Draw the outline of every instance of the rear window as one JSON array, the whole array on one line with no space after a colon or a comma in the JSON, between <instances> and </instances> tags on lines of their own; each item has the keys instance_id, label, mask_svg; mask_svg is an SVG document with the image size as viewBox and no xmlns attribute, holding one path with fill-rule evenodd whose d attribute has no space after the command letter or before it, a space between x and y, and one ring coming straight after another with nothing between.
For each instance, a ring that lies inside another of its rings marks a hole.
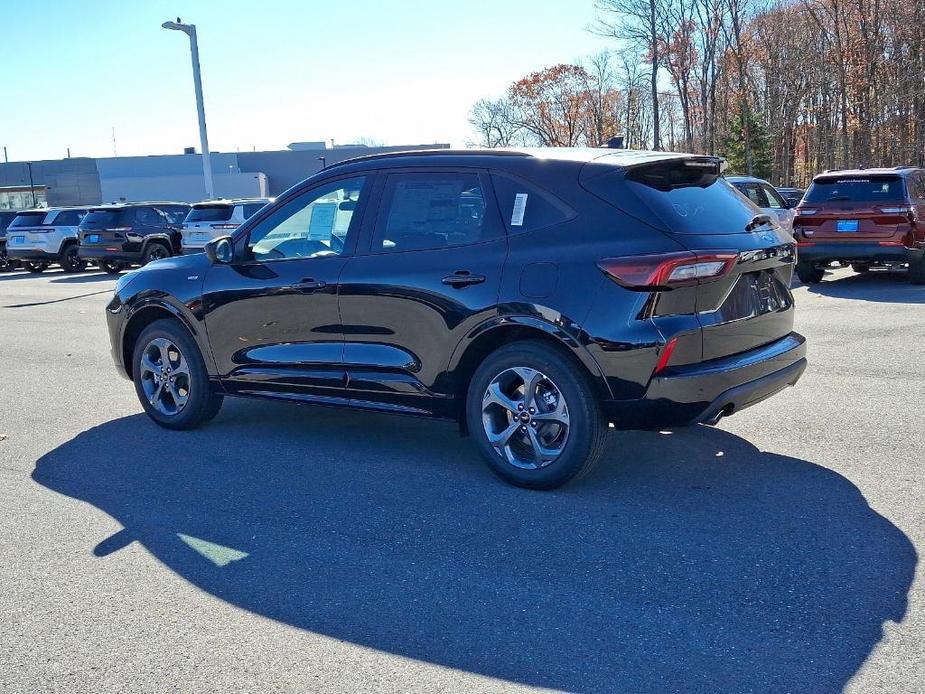
<instances>
[{"instance_id":1,"label":"rear window","mask_svg":"<svg viewBox=\"0 0 925 694\"><path fill-rule=\"evenodd\" d=\"M198 206L192 208L186 217L185 222L220 222L229 220L233 212L233 205L210 205L208 206Z\"/></svg>"},{"instance_id":2,"label":"rear window","mask_svg":"<svg viewBox=\"0 0 925 694\"><path fill-rule=\"evenodd\" d=\"M826 178L814 181L804 197L804 202L815 203L822 203L832 201L870 202L888 201L892 202L905 200L905 187L902 177L893 175L887 176L853 176Z\"/></svg>"},{"instance_id":3,"label":"rear window","mask_svg":"<svg viewBox=\"0 0 925 694\"><path fill-rule=\"evenodd\" d=\"M14 220L10 224L9 228L41 226L46 216L46 212L37 212L35 213L24 213L18 214Z\"/></svg>"},{"instance_id":4,"label":"rear window","mask_svg":"<svg viewBox=\"0 0 925 694\"><path fill-rule=\"evenodd\" d=\"M677 162L661 162L656 164L633 168L626 174L625 185L669 231L681 234L741 234L760 210L745 199L718 172ZM613 181L614 191L596 191L619 208L626 209ZM612 177L606 176L599 180L604 181ZM634 214L636 210L627 210Z\"/></svg>"},{"instance_id":5,"label":"rear window","mask_svg":"<svg viewBox=\"0 0 925 694\"><path fill-rule=\"evenodd\" d=\"M90 210L82 222L81 226L87 228L95 228L116 227L121 225L125 216L130 210L101 209L103 210Z\"/></svg>"}]
</instances>

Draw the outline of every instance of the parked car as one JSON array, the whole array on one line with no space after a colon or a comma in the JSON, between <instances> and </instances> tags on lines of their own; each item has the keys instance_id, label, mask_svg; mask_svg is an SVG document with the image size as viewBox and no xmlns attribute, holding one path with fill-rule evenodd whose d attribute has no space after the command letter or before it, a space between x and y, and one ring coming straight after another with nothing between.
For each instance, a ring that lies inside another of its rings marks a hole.
<instances>
[{"instance_id":1,"label":"parked car","mask_svg":"<svg viewBox=\"0 0 925 694\"><path fill-rule=\"evenodd\" d=\"M0 210L0 272L5 272L17 268L19 264L17 260L12 260L8 257L6 247L6 229L19 212L12 210Z\"/></svg>"},{"instance_id":2,"label":"parked car","mask_svg":"<svg viewBox=\"0 0 925 694\"><path fill-rule=\"evenodd\" d=\"M288 191L230 234L208 243L205 252L153 264L122 277L106 310L113 355L120 373L132 379L143 408L156 423L171 430L192 428L216 416L225 395L247 396L457 420L469 434L493 471L509 483L547 489L588 471L602 455L609 423L620 429L714 423L797 382L806 365L804 338L793 332L793 302L789 287L795 255L793 238L747 202L721 177L722 159L669 153L550 148L531 151L465 150L380 154L335 164Z\"/></svg>"},{"instance_id":3,"label":"parked car","mask_svg":"<svg viewBox=\"0 0 925 694\"><path fill-rule=\"evenodd\" d=\"M169 202L140 202L135 203L108 205L91 208L80 226L80 241L79 256L85 260L95 260L107 273L116 274L131 265L143 265L156 260L169 257L180 253L181 225L190 208L189 204Z\"/></svg>"},{"instance_id":4,"label":"parked car","mask_svg":"<svg viewBox=\"0 0 925 694\"><path fill-rule=\"evenodd\" d=\"M804 189L789 187L776 187L777 192L783 197L791 209L795 208L799 203L805 193Z\"/></svg>"},{"instance_id":5,"label":"parked car","mask_svg":"<svg viewBox=\"0 0 925 694\"><path fill-rule=\"evenodd\" d=\"M799 247L798 277L805 283L816 283L823 279L825 267L834 261L849 264L858 272L865 272L874 267L908 267L910 280L918 285L925 282L925 170L911 167L896 167L826 172L816 176L796 211L795 234Z\"/></svg>"},{"instance_id":6,"label":"parked car","mask_svg":"<svg viewBox=\"0 0 925 694\"><path fill-rule=\"evenodd\" d=\"M206 243L213 239L230 233L273 199L267 198L252 198L248 199L218 200L197 203L193 205L184 221L182 228L182 253L201 253Z\"/></svg>"},{"instance_id":7,"label":"parked car","mask_svg":"<svg viewBox=\"0 0 925 694\"><path fill-rule=\"evenodd\" d=\"M25 269L33 273L41 273L53 263L57 263L67 272L78 272L85 269L87 263L78 256L78 245L77 232L78 226L87 212L87 208L69 207L58 207L20 211L7 227L7 254L10 259L21 262Z\"/></svg>"},{"instance_id":8,"label":"parked car","mask_svg":"<svg viewBox=\"0 0 925 694\"><path fill-rule=\"evenodd\" d=\"M777 190L766 181L758 178L745 176L731 176L726 179L733 185L755 205L767 214L772 215L785 230L792 233L794 213L791 204L786 201Z\"/></svg>"}]
</instances>

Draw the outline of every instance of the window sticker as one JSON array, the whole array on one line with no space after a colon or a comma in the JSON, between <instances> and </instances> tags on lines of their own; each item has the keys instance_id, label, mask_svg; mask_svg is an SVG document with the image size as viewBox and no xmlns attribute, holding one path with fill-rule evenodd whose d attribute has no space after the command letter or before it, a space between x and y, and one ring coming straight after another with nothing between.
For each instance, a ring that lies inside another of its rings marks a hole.
<instances>
[{"instance_id":1,"label":"window sticker","mask_svg":"<svg viewBox=\"0 0 925 694\"><path fill-rule=\"evenodd\" d=\"M511 219L511 226L522 226L523 224L528 197L528 193L516 193Z\"/></svg>"}]
</instances>

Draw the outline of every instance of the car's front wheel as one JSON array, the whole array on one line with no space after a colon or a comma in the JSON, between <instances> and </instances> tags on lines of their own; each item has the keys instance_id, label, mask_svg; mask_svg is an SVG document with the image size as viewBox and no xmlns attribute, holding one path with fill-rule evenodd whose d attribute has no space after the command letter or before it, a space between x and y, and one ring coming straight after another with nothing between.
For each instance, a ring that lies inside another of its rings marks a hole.
<instances>
[{"instance_id":1,"label":"car's front wheel","mask_svg":"<svg viewBox=\"0 0 925 694\"><path fill-rule=\"evenodd\" d=\"M822 281L824 274L824 269L820 267L816 267L811 262L799 261L796 267L797 277L805 284L814 284Z\"/></svg>"},{"instance_id":2,"label":"car's front wheel","mask_svg":"<svg viewBox=\"0 0 925 694\"><path fill-rule=\"evenodd\" d=\"M143 255L143 265L162 259L170 257L172 252L163 244L155 242L150 244L146 249Z\"/></svg>"},{"instance_id":3,"label":"car's front wheel","mask_svg":"<svg viewBox=\"0 0 925 694\"><path fill-rule=\"evenodd\" d=\"M492 471L507 482L519 486L537 489L552 489L587 473L602 456L609 426L588 377L568 356L542 342L524 341L510 344L489 355L473 376L468 389L466 414L469 431Z\"/></svg>"},{"instance_id":4,"label":"car's front wheel","mask_svg":"<svg viewBox=\"0 0 925 694\"><path fill-rule=\"evenodd\" d=\"M214 391L210 383L204 361L197 345L185 327L174 319L162 319L150 324L140 335L134 349L132 371L136 392L146 413L158 424L168 429L187 429L194 428L214 417L220 409L223 399L222 395Z\"/></svg>"},{"instance_id":5,"label":"car's front wheel","mask_svg":"<svg viewBox=\"0 0 925 694\"><path fill-rule=\"evenodd\" d=\"M125 269L125 265L123 263L114 261L100 261L99 264L100 268L105 272L109 274L118 274Z\"/></svg>"},{"instance_id":6,"label":"car's front wheel","mask_svg":"<svg viewBox=\"0 0 925 694\"><path fill-rule=\"evenodd\" d=\"M23 265L26 270L30 273L35 274L39 274L43 272L47 269L49 264L44 262L36 262L26 261Z\"/></svg>"}]
</instances>

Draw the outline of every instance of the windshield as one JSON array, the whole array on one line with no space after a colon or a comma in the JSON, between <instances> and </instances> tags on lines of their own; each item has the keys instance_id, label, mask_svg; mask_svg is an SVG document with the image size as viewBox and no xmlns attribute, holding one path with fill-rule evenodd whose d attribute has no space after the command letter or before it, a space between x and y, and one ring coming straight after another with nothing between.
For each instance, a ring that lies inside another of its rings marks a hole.
<instances>
[{"instance_id":1,"label":"windshield","mask_svg":"<svg viewBox=\"0 0 925 694\"><path fill-rule=\"evenodd\" d=\"M41 226L46 216L46 212L36 212L34 213L19 213L14 220L10 223L9 228Z\"/></svg>"},{"instance_id":2,"label":"windshield","mask_svg":"<svg viewBox=\"0 0 925 694\"><path fill-rule=\"evenodd\" d=\"M810 203L820 203L834 201L871 202L896 202L905 200L905 189L902 177L893 175L885 176L854 176L819 179L813 182L802 201Z\"/></svg>"},{"instance_id":3,"label":"windshield","mask_svg":"<svg viewBox=\"0 0 925 694\"><path fill-rule=\"evenodd\" d=\"M192 208L186 217L185 222L189 223L196 222L220 222L229 220L233 212L233 205L211 205L209 206L198 206Z\"/></svg>"}]
</instances>

